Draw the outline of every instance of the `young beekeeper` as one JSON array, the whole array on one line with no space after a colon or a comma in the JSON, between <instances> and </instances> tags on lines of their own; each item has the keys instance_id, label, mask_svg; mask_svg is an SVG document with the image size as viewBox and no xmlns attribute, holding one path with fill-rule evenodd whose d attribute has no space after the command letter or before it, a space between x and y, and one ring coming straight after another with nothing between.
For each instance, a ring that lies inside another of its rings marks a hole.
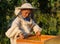
<instances>
[{"instance_id":1,"label":"young beekeeper","mask_svg":"<svg viewBox=\"0 0 60 44\"><path fill-rule=\"evenodd\" d=\"M39 36L41 31L43 30L34 22L30 16L33 14L31 14L34 9L37 9L33 7L32 6L30 3L23 3L25 4L21 5L21 7L16 7L15 9L15 13L17 17L16 18L13 22L11 26L7 31L6 33L5 33L8 38L10 38L11 44L17 44L16 41L16 39L21 38L19 39L24 39L26 35L27 36L30 36L31 35L31 31L34 31L37 36Z\"/></svg>"}]
</instances>

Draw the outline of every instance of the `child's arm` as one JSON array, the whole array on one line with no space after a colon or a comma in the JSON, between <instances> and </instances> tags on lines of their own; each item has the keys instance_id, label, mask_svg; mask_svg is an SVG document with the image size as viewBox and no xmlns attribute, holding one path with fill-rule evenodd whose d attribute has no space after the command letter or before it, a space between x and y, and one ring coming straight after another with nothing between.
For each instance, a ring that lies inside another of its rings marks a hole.
<instances>
[{"instance_id":1,"label":"child's arm","mask_svg":"<svg viewBox=\"0 0 60 44\"><path fill-rule=\"evenodd\" d=\"M18 33L21 33L23 31L19 30L19 27L15 26L17 27L12 27L9 29L8 29L6 33L5 33L8 38L11 38L15 36L17 32Z\"/></svg>"},{"instance_id":2,"label":"child's arm","mask_svg":"<svg viewBox=\"0 0 60 44\"><path fill-rule=\"evenodd\" d=\"M22 32L19 27L18 23L15 22L17 21L13 21L12 25L11 26L7 31L6 33L5 33L8 38L11 38L17 36L15 35Z\"/></svg>"},{"instance_id":3,"label":"child's arm","mask_svg":"<svg viewBox=\"0 0 60 44\"><path fill-rule=\"evenodd\" d=\"M37 24L33 27L33 31L34 31L36 35L40 35L40 33L42 30Z\"/></svg>"}]
</instances>

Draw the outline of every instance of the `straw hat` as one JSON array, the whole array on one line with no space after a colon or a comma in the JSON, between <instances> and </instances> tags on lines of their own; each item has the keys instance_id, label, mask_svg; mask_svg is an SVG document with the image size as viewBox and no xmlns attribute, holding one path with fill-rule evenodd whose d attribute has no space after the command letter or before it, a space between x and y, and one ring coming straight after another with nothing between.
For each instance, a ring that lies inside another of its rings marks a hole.
<instances>
[{"instance_id":1,"label":"straw hat","mask_svg":"<svg viewBox=\"0 0 60 44\"><path fill-rule=\"evenodd\" d=\"M21 7L16 7L14 12L16 16L17 14L18 16L18 14L21 10L22 9L37 9L34 7L29 3L23 3L25 4L21 5Z\"/></svg>"}]
</instances>

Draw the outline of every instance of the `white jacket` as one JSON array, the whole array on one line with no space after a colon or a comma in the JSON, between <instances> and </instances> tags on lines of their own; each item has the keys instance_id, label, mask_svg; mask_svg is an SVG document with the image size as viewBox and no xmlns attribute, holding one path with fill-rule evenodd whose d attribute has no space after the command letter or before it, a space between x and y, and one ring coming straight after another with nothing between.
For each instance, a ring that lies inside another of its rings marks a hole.
<instances>
[{"instance_id":1,"label":"white jacket","mask_svg":"<svg viewBox=\"0 0 60 44\"><path fill-rule=\"evenodd\" d=\"M35 33L38 31L42 32L41 31L42 29L31 19L29 23L29 21L25 21L22 17L18 18L20 17L16 17L16 18L13 22L11 27L8 29L6 33L5 33L8 38L10 38L11 42L11 44L17 44L16 41L17 37L19 33L30 34L30 31L32 28Z\"/></svg>"}]
</instances>

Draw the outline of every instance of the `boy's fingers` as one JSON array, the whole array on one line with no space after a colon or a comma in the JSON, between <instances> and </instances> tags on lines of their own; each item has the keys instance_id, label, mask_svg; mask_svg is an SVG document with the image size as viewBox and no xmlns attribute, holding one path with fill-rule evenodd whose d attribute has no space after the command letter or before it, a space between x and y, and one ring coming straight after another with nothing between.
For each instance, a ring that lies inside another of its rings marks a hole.
<instances>
[{"instance_id":1,"label":"boy's fingers","mask_svg":"<svg viewBox=\"0 0 60 44\"><path fill-rule=\"evenodd\" d=\"M19 36L20 39L24 39L24 36L20 35L22 36Z\"/></svg>"},{"instance_id":2,"label":"boy's fingers","mask_svg":"<svg viewBox=\"0 0 60 44\"><path fill-rule=\"evenodd\" d=\"M36 36L40 36L42 34L40 32L36 32Z\"/></svg>"},{"instance_id":3,"label":"boy's fingers","mask_svg":"<svg viewBox=\"0 0 60 44\"><path fill-rule=\"evenodd\" d=\"M24 39L24 35L20 33L18 36L19 39Z\"/></svg>"}]
</instances>

